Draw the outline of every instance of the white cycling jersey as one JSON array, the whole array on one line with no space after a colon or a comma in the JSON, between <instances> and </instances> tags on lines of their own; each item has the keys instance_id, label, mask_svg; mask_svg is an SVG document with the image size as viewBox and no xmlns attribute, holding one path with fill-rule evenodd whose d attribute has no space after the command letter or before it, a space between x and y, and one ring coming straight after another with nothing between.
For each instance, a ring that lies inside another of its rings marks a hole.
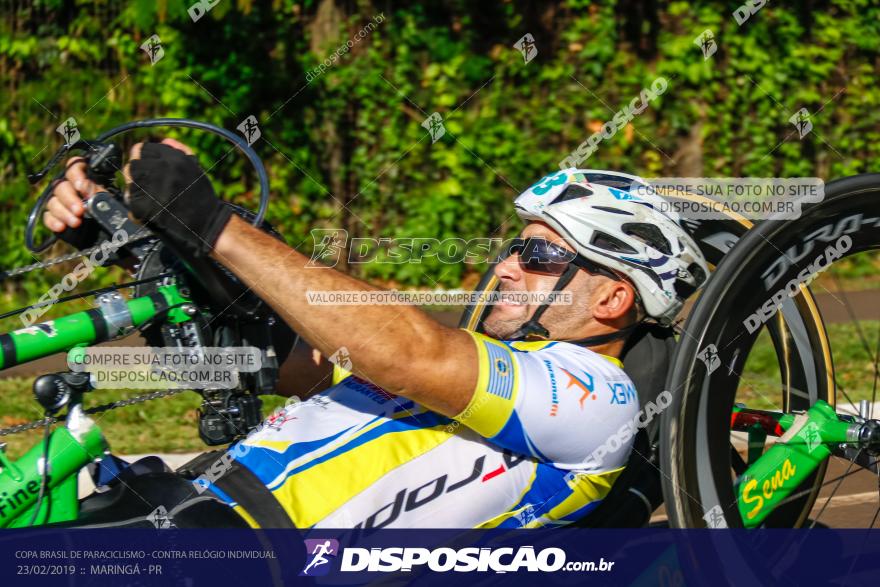
<instances>
[{"instance_id":1,"label":"white cycling jersey","mask_svg":"<svg viewBox=\"0 0 880 587\"><path fill-rule=\"evenodd\" d=\"M352 375L304 402L289 407L268 420L260 430L230 449L235 458L265 483L298 528L401 528L534 527L572 523L598 505L622 470L631 449L632 435L620 433L628 428L640 409L634 387L617 360L565 342L504 342L471 332L480 355L479 383L467 408L453 419L442 416L402 397L398 397Z\"/></svg>"}]
</instances>

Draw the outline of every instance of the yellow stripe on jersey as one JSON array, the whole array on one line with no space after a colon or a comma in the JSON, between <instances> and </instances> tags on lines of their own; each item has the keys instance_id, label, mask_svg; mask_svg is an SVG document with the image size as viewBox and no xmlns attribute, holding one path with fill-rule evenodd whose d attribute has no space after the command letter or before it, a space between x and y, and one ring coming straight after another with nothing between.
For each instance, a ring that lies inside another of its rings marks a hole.
<instances>
[{"instance_id":1,"label":"yellow stripe on jersey","mask_svg":"<svg viewBox=\"0 0 880 587\"><path fill-rule=\"evenodd\" d=\"M614 364L620 368L623 368L623 363L618 358L608 355L596 353L600 356L604 358L613 364Z\"/></svg>"},{"instance_id":2,"label":"yellow stripe on jersey","mask_svg":"<svg viewBox=\"0 0 880 587\"><path fill-rule=\"evenodd\" d=\"M277 441L261 439L250 441L246 443L256 447L266 448L275 452L282 453L290 447L290 441Z\"/></svg>"},{"instance_id":3,"label":"yellow stripe on jersey","mask_svg":"<svg viewBox=\"0 0 880 587\"><path fill-rule=\"evenodd\" d=\"M507 346L485 335L465 330L474 340L478 350L479 372L478 380L472 397L466 408L453 418L487 438L495 436L509 420L514 408L518 391L518 368L512 352Z\"/></svg>"},{"instance_id":4,"label":"yellow stripe on jersey","mask_svg":"<svg viewBox=\"0 0 880 587\"><path fill-rule=\"evenodd\" d=\"M482 529L495 528L508 519L517 515L521 512L528 508L532 504L525 504L524 506L515 510L510 510L504 513L489 519L476 526L477 529ZM526 485L517 497L512 503L513 505L520 503L525 495L532 487L537 477L538 468L536 462L529 479Z\"/></svg>"},{"instance_id":5,"label":"yellow stripe on jersey","mask_svg":"<svg viewBox=\"0 0 880 587\"><path fill-rule=\"evenodd\" d=\"M562 520L568 515L595 501L604 499L610 491L613 484L626 467L622 467L610 471L597 474L574 473L574 479L567 482L572 491L571 495L545 514L524 527L540 527L546 523Z\"/></svg>"},{"instance_id":6,"label":"yellow stripe on jersey","mask_svg":"<svg viewBox=\"0 0 880 587\"><path fill-rule=\"evenodd\" d=\"M273 493L298 528L308 528L331 514L391 471L435 448L454 435L449 424L427 428L387 433L330 459L291 476Z\"/></svg>"}]
</instances>

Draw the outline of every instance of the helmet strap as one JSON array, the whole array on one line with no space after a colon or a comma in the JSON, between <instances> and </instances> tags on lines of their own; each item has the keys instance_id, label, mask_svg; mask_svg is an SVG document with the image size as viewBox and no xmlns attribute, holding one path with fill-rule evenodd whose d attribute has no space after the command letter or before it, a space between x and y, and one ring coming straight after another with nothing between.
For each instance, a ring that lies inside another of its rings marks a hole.
<instances>
[{"instance_id":1,"label":"helmet strap","mask_svg":"<svg viewBox=\"0 0 880 587\"><path fill-rule=\"evenodd\" d=\"M643 322L639 321L616 331L600 335L597 335L576 340L563 341L573 344L584 346L594 346L604 344L619 339L628 337L631 332Z\"/></svg>"},{"instance_id":2,"label":"helmet strap","mask_svg":"<svg viewBox=\"0 0 880 587\"><path fill-rule=\"evenodd\" d=\"M549 332L539 321L544 312L549 308L549 302L538 307L531 319L524 323L509 339L514 340L549 340ZM629 336L633 330L641 324L643 320L613 332L597 335L575 340L563 341L583 346L594 346L608 343ZM558 292L564 289L571 281L579 269L571 263L554 285L552 292Z\"/></svg>"},{"instance_id":3,"label":"helmet strap","mask_svg":"<svg viewBox=\"0 0 880 587\"><path fill-rule=\"evenodd\" d=\"M532 318L523 324L510 338L513 340L547 340L549 337L549 332L539 321L544 312L549 308L551 302L546 302L537 308ZM559 292L569 284L579 269L572 264L569 264L552 289L553 293Z\"/></svg>"}]
</instances>

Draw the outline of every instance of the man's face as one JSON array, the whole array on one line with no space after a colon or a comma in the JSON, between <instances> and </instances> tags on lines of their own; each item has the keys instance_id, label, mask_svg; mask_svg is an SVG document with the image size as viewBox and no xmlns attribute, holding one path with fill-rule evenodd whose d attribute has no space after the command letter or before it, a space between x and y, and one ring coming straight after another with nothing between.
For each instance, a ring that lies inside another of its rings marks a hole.
<instances>
[{"instance_id":1,"label":"man's face","mask_svg":"<svg viewBox=\"0 0 880 587\"><path fill-rule=\"evenodd\" d=\"M589 274L579 269L564 291L572 294L572 305L559 301L551 304L541 317L540 322L550 333L552 338L561 340L579 338L578 333L592 316L590 306L593 291L597 285L608 278ZM521 266L518 253L510 256L495 266L495 274L500 281L499 292L551 292L560 276L525 271ZM508 338L533 316L540 304L524 304L504 303L495 305L484 321L484 327L487 333L499 339ZM544 223L535 222L527 225L521 233L522 238L539 237L568 250L574 250L557 233Z\"/></svg>"}]
</instances>

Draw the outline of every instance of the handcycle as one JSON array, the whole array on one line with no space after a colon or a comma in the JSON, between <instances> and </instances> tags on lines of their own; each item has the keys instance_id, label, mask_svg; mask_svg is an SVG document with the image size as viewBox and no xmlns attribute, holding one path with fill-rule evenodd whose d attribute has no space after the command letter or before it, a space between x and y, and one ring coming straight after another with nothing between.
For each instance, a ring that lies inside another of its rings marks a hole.
<instances>
[{"instance_id":1,"label":"handcycle","mask_svg":"<svg viewBox=\"0 0 880 587\"><path fill-rule=\"evenodd\" d=\"M665 504L670 525L678 527L796 527L817 521L811 514L823 486L831 455L850 464L841 481L855 467L877 473L880 448L880 423L871 417L870 403L862 402L855 413L836 413L837 395L849 395L836 376L829 338L814 296L802 277L820 248L847 236L850 245L834 262L880 248L880 219L870 214L880 190L880 176L872 173L828 183L824 201L807 207L798 219L753 223L735 215L712 221L690 222L690 231L716 270L683 324L674 329L646 323L626 343L623 360L645 406L667 389L673 398L660 417L638 431L626 470L601 506L579 523L586 526L644 526L660 504ZM110 261L134 268L133 296L126 301L115 291L97 292L97 308L0 335L0 369L141 330L148 342L179 348L252 344L263 352L266 368L243 378L237 388L205 391L198 433L209 446L229 444L260 425L260 394L272 392L277 376L277 357L284 357L294 336L263 302L248 292L234 276L216 263L188 259L130 221L117 193L110 191L89 200L89 213L104 238L123 227L130 237ZM76 491L77 473L88 464L98 487L112 487L137 467L113 456L98 426L86 416L107 406L85 410L82 401L91 388L88 379L77 373L55 373L38 378L34 384L35 398L46 411L44 440L15 462L0 454L1 527L16 527L76 521L81 513ZM263 217L268 196L266 175L256 154L238 137L216 127L177 119L126 124L78 147L86 153L91 173L108 178L121 164L108 139L130 129L157 126L193 126L219 134L237 146L253 163L261 182L261 205L256 215L237 207L236 212L271 232ZM761 335L767 338L781 378L772 388L780 409L758 409L737 401L749 355ZM488 308L479 305L466 308L460 326L479 331ZM46 189L29 217L27 244L34 252L47 248L33 243L34 226L50 189ZM760 327L751 332L743 323L764 306L770 309ZM872 401L876 399L878 353L873 353L859 327L874 373ZM477 288L488 292L498 285L490 268ZM61 410L66 410L65 425L49 433ZM132 401L156 400L169 392L156 392ZM736 444L733 434L746 435L746 449ZM68 148L52 159L57 163Z\"/></svg>"}]
</instances>

